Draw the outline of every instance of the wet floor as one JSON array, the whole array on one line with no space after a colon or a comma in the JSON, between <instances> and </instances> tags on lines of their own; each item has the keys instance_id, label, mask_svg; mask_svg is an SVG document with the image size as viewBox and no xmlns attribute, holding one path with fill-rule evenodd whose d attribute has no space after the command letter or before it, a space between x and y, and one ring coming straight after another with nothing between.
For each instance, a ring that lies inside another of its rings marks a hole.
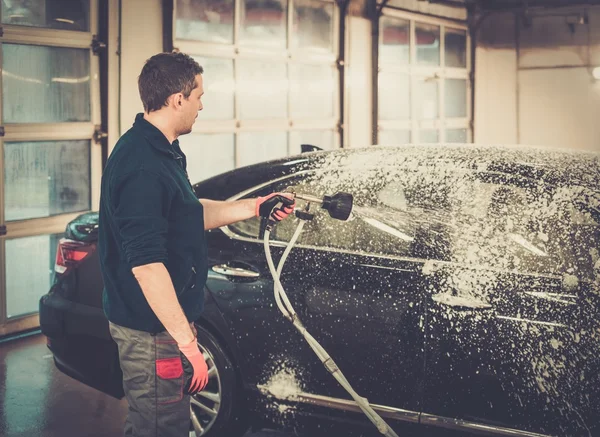
<instances>
[{"instance_id":1,"label":"wet floor","mask_svg":"<svg viewBox=\"0 0 600 437\"><path fill-rule=\"evenodd\" d=\"M56 369L50 351L46 348L45 339L41 334L0 344L0 437L113 437L122 435L122 424L125 418L127 407L126 401L113 398L74 380ZM291 437L290 434L265 430L261 432L249 433L244 437Z\"/></svg>"}]
</instances>

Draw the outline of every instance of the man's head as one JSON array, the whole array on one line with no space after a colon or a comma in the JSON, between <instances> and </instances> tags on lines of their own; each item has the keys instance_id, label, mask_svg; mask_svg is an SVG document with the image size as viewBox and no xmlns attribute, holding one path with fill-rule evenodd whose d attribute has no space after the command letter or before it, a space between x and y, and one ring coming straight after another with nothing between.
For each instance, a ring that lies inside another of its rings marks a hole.
<instances>
[{"instance_id":1,"label":"man's head","mask_svg":"<svg viewBox=\"0 0 600 437\"><path fill-rule=\"evenodd\" d=\"M201 98L204 92L202 76L203 68L191 57L182 53L160 53L147 60L138 79L139 92L146 114L160 113L172 127L177 135L182 135L190 132L197 116L198 111L202 110Z\"/></svg>"}]
</instances>

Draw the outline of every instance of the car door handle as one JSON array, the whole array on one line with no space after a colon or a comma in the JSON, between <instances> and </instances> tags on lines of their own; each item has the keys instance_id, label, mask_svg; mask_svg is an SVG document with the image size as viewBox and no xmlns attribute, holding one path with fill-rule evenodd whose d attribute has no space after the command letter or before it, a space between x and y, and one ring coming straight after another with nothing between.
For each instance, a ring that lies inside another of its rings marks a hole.
<instances>
[{"instance_id":1,"label":"car door handle","mask_svg":"<svg viewBox=\"0 0 600 437\"><path fill-rule=\"evenodd\" d=\"M256 278L260 277L260 273L245 268L232 266L227 264L220 264L212 267L212 271L216 273L221 274L227 276L239 278Z\"/></svg>"},{"instance_id":2,"label":"car door handle","mask_svg":"<svg viewBox=\"0 0 600 437\"><path fill-rule=\"evenodd\" d=\"M431 296L432 300L438 303L443 305L452 307L457 310L484 310L491 309L492 305L486 302L465 297L452 295L448 293L439 293Z\"/></svg>"}]
</instances>

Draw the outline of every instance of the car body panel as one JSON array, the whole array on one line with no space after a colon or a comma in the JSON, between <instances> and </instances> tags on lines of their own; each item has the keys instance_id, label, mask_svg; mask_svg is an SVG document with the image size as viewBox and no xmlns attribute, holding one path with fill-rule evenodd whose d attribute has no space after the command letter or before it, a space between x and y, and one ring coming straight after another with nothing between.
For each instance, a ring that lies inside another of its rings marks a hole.
<instances>
[{"instance_id":1,"label":"car body panel","mask_svg":"<svg viewBox=\"0 0 600 437\"><path fill-rule=\"evenodd\" d=\"M406 287L415 271L408 266L391 266L378 260L341 254L308 253L302 249L296 249L290 254L282 276L282 283L295 310L305 326L330 354L357 391L374 402L419 411L421 388L423 381L423 334L419 327L421 297ZM274 304L273 287L261 244L248 243L231 262L244 263L260 272L261 278L251 282L247 280L224 285L211 283L217 303L231 323L240 353L249 360L246 383L251 386L264 385L278 377L278 373L295 375L300 391L340 398L350 398L340 385L332 384L333 379L302 337ZM249 334L267 340L263 347L257 348L256 342L247 340ZM282 249L272 251L276 259L282 255ZM401 368L411 368L411 373L394 371ZM373 335L377 336L378 342L373 342Z\"/></svg>"}]
</instances>

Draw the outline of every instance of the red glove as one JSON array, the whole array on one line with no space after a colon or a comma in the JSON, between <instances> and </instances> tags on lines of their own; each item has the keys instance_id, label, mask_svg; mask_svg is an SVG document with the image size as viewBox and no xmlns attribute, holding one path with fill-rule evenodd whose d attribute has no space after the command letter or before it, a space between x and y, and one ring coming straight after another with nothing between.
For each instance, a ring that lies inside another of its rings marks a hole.
<instances>
[{"instance_id":1,"label":"red glove","mask_svg":"<svg viewBox=\"0 0 600 437\"><path fill-rule=\"evenodd\" d=\"M286 193L273 193L264 197L257 197L256 202L255 213L257 217L262 217L270 219L276 222L283 220L293 212L295 205L295 201L292 194Z\"/></svg>"},{"instance_id":2,"label":"red glove","mask_svg":"<svg viewBox=\"0 0 600 437\"><path fill-rule=\"evenodd\" d=\"M182 355L182 360L185 374L189 372L191 378L185 388L186 393L193 396L204 389L208 382L208 368L204 358L199 348L195 337L190 343L183 345L177 344Z\"/></svg>"}]
</instances>

